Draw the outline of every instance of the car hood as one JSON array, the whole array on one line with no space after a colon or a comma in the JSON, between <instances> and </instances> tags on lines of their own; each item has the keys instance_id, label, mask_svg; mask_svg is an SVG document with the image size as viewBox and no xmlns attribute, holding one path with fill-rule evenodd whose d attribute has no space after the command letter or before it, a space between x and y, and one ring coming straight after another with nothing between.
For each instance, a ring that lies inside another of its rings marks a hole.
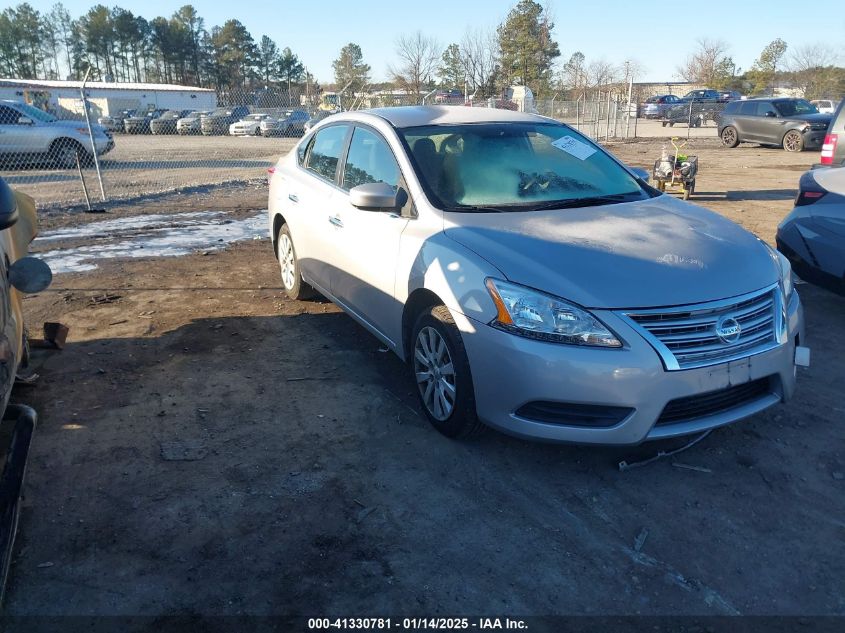
<instances>
[{"instance_id":1,"label":"car hood","mask_svg":"<svg viewBox=\"0 0 845 633\"><path fill-rule=\"evenodd\" d=\"M813 124L814 123L819 124L823 123L828 125L832 119L832 115L824 113L813 113L815 114L796 115L788 117L784 117L788 120L801 121Z\"/></svg>"},{"instance_id":2,"label":"car hood","mask_svg":"<svg viewBox=\"0 0 845 633\"><path fill-rule=\"evenodd\" d=\"M46 125L52 127L57 127L77 130L80 129L86 128L86 122L77 120L58 120L47 123L41 123L41 125ZM105 134L105 128L98 123L92 123L91 126L93 132Z\"/></svg>"},{"instance_id":3,"label":"car hood","mask_svg":"<svg viewBox=\"0 0 845 633\"><path fill-rule=\"evenodd\" d=\"M510 281L532 287L591 308L639 308L691 304L736 296L768 286L779 279L779 270L771 254L758 238L717 213L662 195L649 200L596 207L536 212L445 214L444 227L446 235L488 260Z\"/></svg>"}]
</instances>

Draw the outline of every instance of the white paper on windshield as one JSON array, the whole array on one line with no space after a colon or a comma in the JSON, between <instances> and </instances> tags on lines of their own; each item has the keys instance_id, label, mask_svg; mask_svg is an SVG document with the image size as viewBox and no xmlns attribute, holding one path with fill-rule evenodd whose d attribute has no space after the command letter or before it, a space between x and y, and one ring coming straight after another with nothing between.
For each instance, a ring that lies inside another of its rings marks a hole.
<instances>
[{"instance_id":1,"label":"white paper on windshield","mask_svg":"<svg viewBox=\"0 0 845 633\"><path fill-rule=\"evenodd\" d=\"M585 160L595 153L596 149L570 136L566 135L556 140L551 142L551 145L581 160Z\"/></svg>"}]
</instances>

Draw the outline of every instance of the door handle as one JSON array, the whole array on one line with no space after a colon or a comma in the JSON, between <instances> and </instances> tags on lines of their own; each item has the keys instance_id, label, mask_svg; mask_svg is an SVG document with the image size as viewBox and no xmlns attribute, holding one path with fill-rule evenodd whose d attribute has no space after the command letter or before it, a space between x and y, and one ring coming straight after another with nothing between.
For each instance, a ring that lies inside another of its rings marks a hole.
<instances>
[{"instance_id":1,"label":"door handle","mask_svg":"<svg viewBox=\"0 0 845 633\"><path fill-rule=\"evenodd\" d=\"M295 203L298 203L298 198L295 194L291 193L289 193L288 196L289 200Z\"/></svg>"},{"instance_id":2,"label":"door handle","mask_svg":"<svg viewBox=\"0 0 845 633\"><path fill-rule=\"evenodd\" d=\"M335 226L341 228L344 226L342 221L339 217L335 216L329 216L328 221Z\"/></svg>"}]
</instances>

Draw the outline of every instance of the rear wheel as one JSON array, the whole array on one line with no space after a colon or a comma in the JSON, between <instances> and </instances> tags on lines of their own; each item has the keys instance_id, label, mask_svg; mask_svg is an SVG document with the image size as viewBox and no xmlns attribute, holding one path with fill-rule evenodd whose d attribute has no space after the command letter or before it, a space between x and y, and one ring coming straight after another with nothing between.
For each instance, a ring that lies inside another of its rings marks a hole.
<instances>
[{"instance_id":1,"label":"rear wheel","mask_svg":"<svg viewBox=\"0 0 845 633\"><path fill-rule=\"evenodd\" d=\"M722 131L720 136L722 143L725 147L731 148L735 148L739 143L737 130L731 126L726 126Z\"/></svg>"},{"instance_id":2,"label":"rear wheel","mask_svg":"<svg viewBox=\"0 0 845 633\"><path fill-rule=\"evenodd\" d=\"M460 333L448 309L443 304L427 308L417 319L411 337L413 347L410 365L413 378L418 388L418 393L423 410L430 423L440 432L450 438L467 438L479 433L485 427L477 418L472 380L469 363Z\"/></svg>"},{"instance_id":3,"label":"rear wheel","mask_svg":"<svg viewBox=\"0 0 845 633\"><path fill-rule=\"evenodd\" d=\"M791 130L785 134L782 144L784 149L788 152L801 152L804 148L803 136L797 130Z\"/></svg>"}]
</instances>

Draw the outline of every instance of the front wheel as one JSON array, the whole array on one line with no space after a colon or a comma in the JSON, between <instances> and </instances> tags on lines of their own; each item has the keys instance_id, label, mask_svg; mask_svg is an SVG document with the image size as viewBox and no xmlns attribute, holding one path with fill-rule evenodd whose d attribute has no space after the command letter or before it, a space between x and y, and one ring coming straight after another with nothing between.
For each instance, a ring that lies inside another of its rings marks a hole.
<instances>
[{"instance_id":1,"label":"front wheel","mask_svg":"<svg viewBox=\"0 0 845 633\"><path fill-rule=\"evenodd\" d=\"M281 277L285 291L289 298L296 300L306 299L313 295L313 289L302 279L299 264L288 225L284 224L280 229L276 241L277 257L281 271Z\"/></svg>"},{"instance_id":2,"label":"front wheel","mask_svg":"<svg viewBox=\"0 0 845 633\"><path fill-rule=\"evenodd\" d=\"M75 141L69 139L56 141L50 150L50 160L57 168L64 169L72 169L76 167L77 154L81 165L86 166L91 159L89 154L80 144Z\"/></svg>"},{"instance_id":3,"label":"front wheel","mask_svg":"<svg viewBox=\"0 0 845 633\"><path fill-rule=\"evenodd\" d=\"M788 152L801 152L804 148L803 136L796 130L788 131L783 139L783 148Z\"/></svg>"},{"instance_id":4,"label":"front wheel","mask_svg":"<svg viewBox=\"0 0 845 633\"><path fill-rule=\"evenodd\" d=\"M414 327L411 340L413 345L410 366L423 410L430 423L445 436L456 439L467 438L477 434L485 427L476 415L474 392L469 363L459 330L448 309L441 304L428 309L419 316Z\"/></svg>"}]
</instances>

